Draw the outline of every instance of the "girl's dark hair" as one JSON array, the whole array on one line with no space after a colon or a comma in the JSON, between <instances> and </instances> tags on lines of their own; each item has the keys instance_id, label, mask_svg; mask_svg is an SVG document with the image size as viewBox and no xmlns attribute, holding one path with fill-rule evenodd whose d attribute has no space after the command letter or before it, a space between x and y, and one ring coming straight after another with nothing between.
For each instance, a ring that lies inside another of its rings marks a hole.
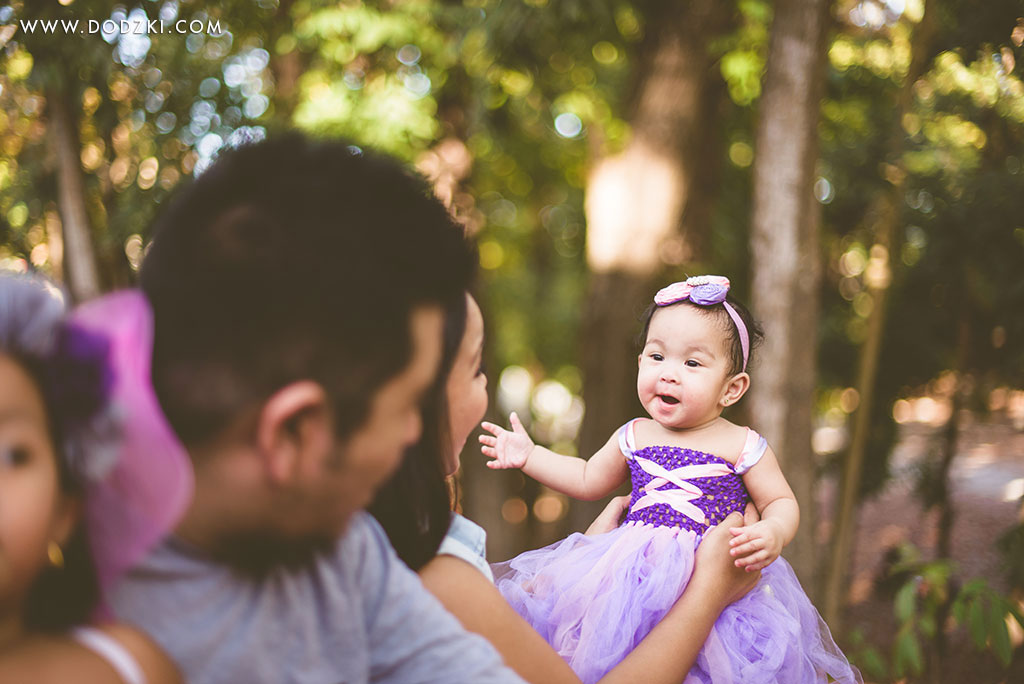
<instances>
[{"instance_id":1,"label":"girl's dark hair","mask_svg":"<svg viewBox=\"0 0 1024 684\"><path fill-rule=\"evenodd\" d=\"M12 358L27 374L39 390L44 402L49 435L54 451L60 489L66 496L81 496L83 484L70 465L64 449L65 441L78 424L100 410L106 379L95 357L87 359L64 355L66 330L62 325L63 303L49 291L44 280L34 277L0 275L0 352ZM98 588L84 528L79 524L63 548L64 564L62 568L48 567L32 583L24 608L23 618L28 629L37 631L60 632L87 620L98 598Z\"/></svg>"},{"instance_id":2,"label":"girl's dark hair","mask_svg":"<svg viewBox=\"0 0 1024 684\"><path fill-rule=\"evenodd\" d=\"M637 347L641 352L646 343L650 323L657 310L683 305L693 307L706 316L713 316L728 336L730 347L730 361L729 376L744 371L742 345L738 331L732 319L722 304L707 306L696 305L686 299L681 301L665 306L660 306L652 302L642 315L642 330L637 339ZM747 308L730 294L725 299L733 307L747 328L749 341L749 357L747 361L748 372L753 364L754 351L764 339L764 333Z\"/></svg>"},{"instance_id":3,"label":"girl's dark hair","mask_svg":"<svg viewBox=\"0 0 1024 684\"><path fill-rule=\"evenodd\" d=\"M419 441L407 449L402 462L395 474L378 492L368 510L381 524L398 555L412 570L417 571L434 557L449 527L453 498L445 469L446 456L452 449L446 388L448 377L462 342L467 320L466 297L446 309L442 345L442 356L436 380L425 394L421 408L423 427Z\"/></svg>"}]
</instances>

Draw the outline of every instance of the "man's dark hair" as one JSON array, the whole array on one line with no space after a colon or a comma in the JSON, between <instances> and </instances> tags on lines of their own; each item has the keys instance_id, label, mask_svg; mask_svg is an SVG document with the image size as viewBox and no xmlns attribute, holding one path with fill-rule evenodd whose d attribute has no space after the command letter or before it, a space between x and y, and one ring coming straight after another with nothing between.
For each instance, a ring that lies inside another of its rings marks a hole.
<instances>
[{"instance_id":1,"label":"man's dark hair","mask_svg":"<svg viewBox=\"0 0 1024 684\"><path fill-rule=\"evenodd\" d=\"M171 424L185 444L196 444L213 437L241 412L292 381L307 379L321 383L333 404L339 438L349 434L364 421L374 390L405 367L411 358L410 316L417 305L436 304L444 307L464 296L472 269L472 258L463 233L425 183L395 161L340 142L315 142L295 133L224 152L200 177L184 189L156 222L153 242L142 265L141 284L154 309L155 333L152 372L155 391Z\"/></svg>"}]
</instances>

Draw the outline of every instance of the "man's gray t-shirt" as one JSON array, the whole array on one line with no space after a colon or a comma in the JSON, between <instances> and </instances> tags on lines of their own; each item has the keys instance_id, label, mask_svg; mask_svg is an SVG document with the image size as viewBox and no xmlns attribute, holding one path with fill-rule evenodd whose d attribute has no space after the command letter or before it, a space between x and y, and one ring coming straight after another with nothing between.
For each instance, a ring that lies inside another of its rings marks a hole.
<instances>
[{"instance_id":1,"label":"man's gray t-shirt","mask_svg":"<svg viewBox=\"0 0 1024 684\"><path fill-rule=\"evenodd\" d=\"M260 581L242 578L226 567L208 560L172 538L158 547L118 585L111 602L116 616L143 629L176 661L190 684L319 684L463 682L477 684L522 683L485 639L466 632L397 557L376 521L362 512L353 519L333 554L302 570L277 570Z\"/></svg>"}]
</instances>

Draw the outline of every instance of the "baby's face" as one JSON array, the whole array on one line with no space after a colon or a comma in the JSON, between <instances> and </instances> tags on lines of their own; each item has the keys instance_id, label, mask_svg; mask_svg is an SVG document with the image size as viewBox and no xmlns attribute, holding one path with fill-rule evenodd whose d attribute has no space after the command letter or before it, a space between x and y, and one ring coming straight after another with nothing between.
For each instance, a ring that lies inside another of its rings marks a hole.
<instances>
[{"instance_id":1,"label":"baby's face","mask_svg":"<svg viewBox=\"0 0 1024 684\"><path fill-rule=\"evenodd\" d=\"M723 407L723 401L728 384L730 360L727 336L717 320L690 304L677 304L657 310L651 320L644 349L640 355L637 387L640 400L648 414L657 422L670 429L687 429L700 426L718 417Z\"/></svg>"},{"instance_id":2,"label":"baby's face","mask_svg":"<svg viewBox=\"0 0 1024 684\"><path fill-rule=\"evenodd\" d=\"M22 367L10 357L0 352L0 620L11 614L7 611L18 611L33 581L48 562L47 550L50 541L55 541L62 544L70 533L74 518L70 501L60 491L55 451L50 438L44 402L38 387Z\"/></svg>"}]
</instances>

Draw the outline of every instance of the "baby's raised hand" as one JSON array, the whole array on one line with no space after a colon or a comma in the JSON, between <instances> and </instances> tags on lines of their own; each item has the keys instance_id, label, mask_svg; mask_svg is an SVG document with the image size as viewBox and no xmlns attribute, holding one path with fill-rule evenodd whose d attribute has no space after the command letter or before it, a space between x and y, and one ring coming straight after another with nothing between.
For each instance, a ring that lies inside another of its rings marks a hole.
<instances>
[{"instance_id":1,"label":"baby's raised hand","mask_svg":"<svg viewBox=\"0 0 1024 684\"><path fill-rule=\"evenodd\" d=\"M766 519L753 524L740 527L733 527L728 530L734 536L730 541L730 555L735 558L734 565L749 571L754 571L763 569L779 557L783 546L783 538L782 531L774 520Z\"/></svg>"},{"instance_id":2,"label":"baby's raised hand","mask_svg":"<svg viewBox=\"0 0 1024 684\"><path fill-rule=\"evenodd\" d=\"M512 412L510 416L511 431L489 422L484 422L480 425L491 435L481 435L479 439L482 453L492 459L486 465L493 469L522 468L526 463L535 445L523 426L516 413Z\"/></svg>"}]
</instances>

